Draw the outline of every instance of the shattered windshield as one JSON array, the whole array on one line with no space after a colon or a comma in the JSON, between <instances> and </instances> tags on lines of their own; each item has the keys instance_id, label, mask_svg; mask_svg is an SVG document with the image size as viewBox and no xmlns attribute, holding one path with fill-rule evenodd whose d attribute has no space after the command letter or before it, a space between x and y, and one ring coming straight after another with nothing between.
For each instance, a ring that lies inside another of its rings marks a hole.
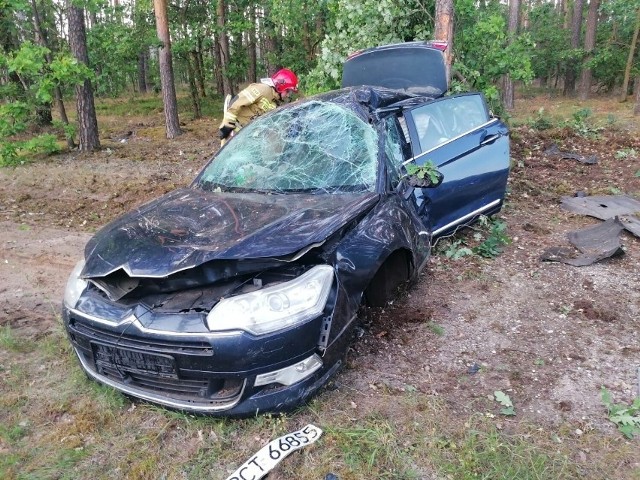
<instances>
[{"instance_id":1,"label":"shattered windshield","mask_svg":"<svg viewBox=\"0 0 640 480\"><path fill-rule=\"evenodd\" d=\"M334 193L375 190L378 146L377 134L373 127L344 107L329 102L311 101L293 107L280 109L269 115L257 119L244 128L232 142L217 155L201 174L197 184L200 188L217 191L256 191Z\"/></svg>"}]
</instances>

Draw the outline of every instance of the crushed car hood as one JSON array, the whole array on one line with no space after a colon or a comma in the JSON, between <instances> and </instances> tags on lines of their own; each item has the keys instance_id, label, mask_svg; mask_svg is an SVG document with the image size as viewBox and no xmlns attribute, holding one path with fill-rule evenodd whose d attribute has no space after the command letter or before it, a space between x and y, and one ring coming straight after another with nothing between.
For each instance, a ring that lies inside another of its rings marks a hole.
<instances>
[{"instance_id":1,"label":"crushed car hood","mask_svg":"<svg viewBox=\"0 0 640 480\"><path fill-rule=\"evenodd\" d=\"M323 241L352 220L369 209L378 201L379 194L371 192L352 194L296 194L274 195L251 193L214 193L197 189L183 188L170 193L126 215L106 226L91 239L85 249L85 266L81 276L85 278L102 277L120 269L135 277L162 277L217 259L234 259L286 257Z\"/></svg>"}]
</instances>

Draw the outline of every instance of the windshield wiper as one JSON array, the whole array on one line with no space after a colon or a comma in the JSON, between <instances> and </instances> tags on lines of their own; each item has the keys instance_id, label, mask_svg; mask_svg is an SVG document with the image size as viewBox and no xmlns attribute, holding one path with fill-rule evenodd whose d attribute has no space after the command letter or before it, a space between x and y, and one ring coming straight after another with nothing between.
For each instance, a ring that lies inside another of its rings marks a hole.
<instances>
[{"instance_id":1,"label":"windshield wiper","mask_svg":"<svg viewBox=\"0 0 640 480\"><path fill-rule=\"evenodd\" d=\"M365 185L359 184L361 185L338 185L322 187L299 188L297 189L285 189L281 191L284 193L299 193L322 194L329 194L339 192L360 192L367 191L370 189Z\"/></svg>"}]
</instances>

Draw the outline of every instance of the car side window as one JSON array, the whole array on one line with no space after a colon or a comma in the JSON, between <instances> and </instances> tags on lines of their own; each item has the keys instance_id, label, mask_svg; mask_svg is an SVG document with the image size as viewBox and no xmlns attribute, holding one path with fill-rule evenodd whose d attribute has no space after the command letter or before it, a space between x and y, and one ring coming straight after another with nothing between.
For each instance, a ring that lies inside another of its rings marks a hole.
<instances>
[{"instance_id":1,"label":"car side window","mask_svg":"<svg viewBox=\"0 0 640 480\"><path fill-rule=\"evenodd\" d=\"M406 141L404 135L400 129L398 121L395 117L388 117L385 122L386 135L385 142L385 151L387 159L388 169L388 177L392 188L396 187L402 174L401 170L403 162L406 158L404 152L406 147Z\"/></svg>"},{"instance_id":2,"label":"car side window","mask_svg":"<svg viewBox=\"0 0 640 480\"><path fill-rule=\"evenodd\" d=\"M422 106L412 110L412 115L417 132L422 152L434 149L450 140L473 130L489 121L490 117L484 101L480 94L471 94L444 98Z\"/></svg>"}]
</instances>

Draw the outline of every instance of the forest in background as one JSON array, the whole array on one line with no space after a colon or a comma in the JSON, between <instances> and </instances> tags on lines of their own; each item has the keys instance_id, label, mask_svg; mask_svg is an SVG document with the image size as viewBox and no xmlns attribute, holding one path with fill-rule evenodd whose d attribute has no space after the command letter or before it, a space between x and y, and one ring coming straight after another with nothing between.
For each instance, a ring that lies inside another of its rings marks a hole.
<instances>
[{"instance_id":1,"label":"forest in background","mask_svg":"<svg viewBox=\"0 0 640 480\"><path fill-rule=\"evenodd\" d=\"M100 148L99 131L93 99L154 93L162 94L168 139L181 135L176 90L188 95L190 115L200 118L204 99L236 93L241 86L286 67L298 73L304 95L339 87L342 61L355 50L394 42L435 39L448 41L447 61L451 70L451 92L482 90L495 111L507 112L514 107L514 84L535 85L561 95L587 99L593 95L613 95L623 101L634 94L636 115L640 113L640 63L637 45L640 26L640 0L337 0L270 0L258 3L247 0L17 0L0 0L0 165L15 164L36 153L52 153L65 147L89 151ZM75 101L75 113L66 112L64 100Z\"/></svg>"}]
</instances>

